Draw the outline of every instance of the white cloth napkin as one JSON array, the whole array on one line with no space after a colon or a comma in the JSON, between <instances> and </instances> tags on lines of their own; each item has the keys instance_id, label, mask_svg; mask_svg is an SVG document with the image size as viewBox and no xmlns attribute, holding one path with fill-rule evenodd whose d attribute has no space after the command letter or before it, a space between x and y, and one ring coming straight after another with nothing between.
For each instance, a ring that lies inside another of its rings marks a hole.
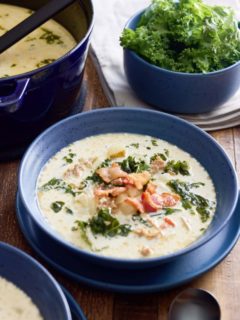
<instances>
[{"instance_id":1,"label":"white cloth napkin","mask_svg":"<svg viewBox=\"0 0 240 320\"><path fill-rule=\"evenodd\" d=\"M151 108L150 106L139 100L129 86L123 68L123 51L119 43L119 37L128 19L138 11L147 7L152 2L149 0L93 0L95 12L95 25L92 38L92 48L91 53L106 95L110 103L114 106L134 106ZM222 129L240 125L240 90L225 104L213 112L197 115L185 115L179 114L177 115L199 126L207 131ZM234 8L239 19L240 19L240 0L205 0L211 4L229 5Z\"/></svg>"}]
</instances>

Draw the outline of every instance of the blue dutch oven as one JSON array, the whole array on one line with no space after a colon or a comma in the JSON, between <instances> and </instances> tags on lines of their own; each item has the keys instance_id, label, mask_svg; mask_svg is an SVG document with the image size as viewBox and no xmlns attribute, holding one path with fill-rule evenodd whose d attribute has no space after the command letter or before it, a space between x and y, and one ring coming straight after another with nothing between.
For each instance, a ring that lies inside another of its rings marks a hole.
<instances>
[{"instance_id":1,"label":"blue dutch oven","mask_svg":"<svg viewBox=\"0 0 240 320\"><path fill-rule=\"evenodd\" d=\"M23 148L41 131L46 127L70 113L79 96L82 82L83 75L89 44L89 39L93 25L93 8L91 0L76 0L72 5L57 15L54 19L66 28L73 36L77 40L77 45L69 52L52 63L48 65L23 74L0 79L0 159L4 158L5 155L14 154L14 150L18 152ZM36 10L42 6L48 1L44 0L27 0L21 1L19 0L5 1L5 3L16 5Z\"/></svg>"}]
</instances>

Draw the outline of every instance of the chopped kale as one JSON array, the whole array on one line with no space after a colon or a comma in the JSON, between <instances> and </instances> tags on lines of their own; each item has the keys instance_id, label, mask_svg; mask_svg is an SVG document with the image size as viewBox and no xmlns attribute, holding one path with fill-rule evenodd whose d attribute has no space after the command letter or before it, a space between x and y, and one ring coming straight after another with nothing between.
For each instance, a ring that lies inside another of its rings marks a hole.
<instances>
[{"instance_id":1,"label":"chopped kale","mask_svg":"<svg viewBox=\"0 0 240 320\"><path fill-rule=\"evenodd\" d=\"M118 235L123 236L127 236L131 230L131 229L130 225L126 224L121 225L119 221L110 214L110 210L107 208L100 208L98 212L97 216L95 216L89 220L89 226L93 234L100 234L104 236L106 236L113 237Z\"/></svg>"},{"instance_id":2,"label":"chopped kale","mask_svg":"<svg viewBox=\"0 0 240 320\"><path fill-rule=\"evenodd\" d=\"M202 206L198 206L196 209L199 214L201 218L201 219L202 222L206 222L209 218L211 214L211 213L208 207Z\"/></svg>"},{"instance_id":3,"label":"chopped kale","mask_svg":"<svg viewBox=\"0 0 240 320\"><path fill-rule=\"evenodd\" d=\"M165 152L166 157L169 157L169 150L168 149L164 149L164 154Z\"/></svg>"},{"instance_id":4,"label":"chopped kale","mask_svg":"<svg viewBox=\"0 0 240 320\"><path fill-rule=\"evenodd\" d=\"M66 163L72 163L73 162L73 158L77 155L74 153L70 152L68 155L63 157L63 161L64 159Z\"/></svg>"},{"instance_id":5,"label":"chopped kale","mask_svg":"<svg viewBox=\"0 0 240 320\"><path fill-rule=\"evenodd\" d=\"M139 148L139 143L133 143L129 145L137 149Z\"/></svg>"},{"instance_id":6,"label":"chopped kale","mask_svg":"<svg viewBox=\"0 0 240 320\"><path fill-rule=\"evenodd\" d=\"M45 59L40 61L40 62L36 64L36 67L39 68L43 66L47 65L55 61L57 59L53 59L49 58L50 59Z\"/></svg>"},{"instance_id":7,"label":"chopped kale","mask_svg":"<svg viewBox=\"0 0 240 320\"><path fill-rule=\"evenodd\" d=\"M127 158L123 160L120 164L122 170L128 173L138 173L144 171L149 170L149 165L143 160L137 160L132 156L128 156Z\"/></svg>"},{"instance_id":8,"label":"chopped kale","mask_svg":"<svg viewBox=\"0 0 240 320\"><path fill-rule=\"evenodd\" d=\"M65 193L68 193L75 197L76 195L81 193L81 191L75 190L74 189L72 185L68 184L63 180L61 179L53 178L50 180L42 186L40 187L40 191L48 191L53 189L60 190L62 189Z\"/></svg>"},{"instance_id":9,"label":"chopped kale","mask_svg":"<svg viewBox=\"0 0 240 320\"><path fill-rule=\"evenodd\" d=\"M56 201L51 204L51 209L56 213L60 212L62 209L65 203L61 201Z\"/></svg>"},{"instance_id":10,"label":"chopped kale","mask_svg":"<svg viewBox=\"0 0 240 320\"><path fill-rule=\"evenodd\" d=\"M197 183L192 183L190 184L191 188L200 188L198 187L203 186L206 184L201 182L195 182Z\"/></svg>"},{"instance_id":11,"label":"chopped kale","mask_svg":"<svg viewBox=\"0 0 240 320\"><path fill-rule=\"evenodd\" d=\"M86 180L91 181L94 183L99 183L97 184L105 183L101 177L100 177L95 171L92 175L87 177Z\"/></svg>"},{"instance_id":12,"label":"chopped kale","mask_svg":"<svg viewBox=\"0 0 240 320\"><path fill-rule=\"evenodd\" d=\"M168 173L167 172L176 174L180 174L186 176L186 175L190 175L189 168L189 166L187 162L185 161L179 161L171 160L169 161L168 161L164 169L164 172Z\"/></svg>"},{"instance_id":13,"label":"chopped kale","mask_svg":"<svg viewBox=\"0 0 240 320\"><path fill-rule=\"evenodd\" d=\"M54 189L58 186L60 185L61 181L61 179L53 178L46 183L40 188L43 191L47 191L53 189Z\"/></svg>"},{"instance_id":14,"label":"chopped kale","mask_svg":"<svg viewBox=\"0 0 240 320\"><path fill-rule=\"evenodd\" d=\"M153 139L151 139L151 142L153 146L158 146L157 140Z\"/></svg>"},{"instance_id":15,"label":"chopped kale","mask_svg":"<svg viewBox=\"0 0 240 320\"><path fill-rule=\"evenodd\" d=\"M71 214L73 214L73 212L70 208L66 207L65 208L66 213Z\"/></svg>"},{"instance_id":16,"label":"chopped kale","mask_svg":"<svg viewBox=\"0 0 240 320\"><path fill-rule=\"evenodd\" d=\"M164 211L163 210L164 215L167 215L165 216L173 214L175 212L180 211L182 210L174 208L168 207L163 209Z\"/></svg>"},{"instance_id":17,"label":"chopped kale","mask_svg":"<svg viewBox=\"0 0 240 320\"><path fill-rule=\"evenodd\" d=\"M198 186L202 184L200 183L193 183L193 184L185 182L178 180L172 180L168 182L168 185L173 191L181 196L182 204L182 206L186 209L192 209L192 206L195 206L197 211L201 218L202 222L206 222L210 216L211 213L210 210L214 204L209 200L199 195L192 192L191 189L195 187L200 187Z\"/></svg>"},{"instance_id":18,"label":"chopped kale","mask_svg":"<svg viewBox=\"0 0 240 320\"><path fill-rule=\"evenodd\" d=\"M40 37L41 40L46 40L47 44L55 44L53 43L59 44L63 44L63 41L62 41L60 36L56 34L55 34L50 30L46 28L42 27L41 29L43 32L43 33Z\"/></svg>"},{"instance_id":19,"label":"chopped kale","mask_svg":"<svg viewBox=\"0 0 240 320\"><path fill-rule=\"evenodd\" d=\"M77 227L74 226L72 229L72 231L78 231L76 230L80 229L82 239L83 239L90 248L92 248L92 244L87 234L87 230L88 224L87 222L77 220L77 221L74 222L77 224Z\"/></svg>"},{"instance_id":20,"label":"chopped kale","mask_svg":"<svg viewBox=\"0 0 240 320\"><path fill-rule=\"evenodd\" d=\"M156 160L157 160L158 156L159 157L164 161L168 160L167 159L167 157L162 153L157 153L153 155L150 159L150 163L151 163Z\"/></svg>"},{"instance_id":21,"label":"chopped kale","mask_svg":"<svg viewBox=\"0 0 240 320\"><path fill-rule=\"evenodd\" d=\"M85 231L86 234L86 228L90 228L91 232L95 235L99 235L98 234L102 235L106 237L123 236L127 236L131 230L131 226L127 224L120 224L120 222L114 217L110 214L110 210L107 208L102 208L98 211L97 215L88 220L88 222L78 221L77 222L80 229Z\"/></svg>"},{"instance_id":22,"label":"chopped kale","mask_svg":"<svg viewBox=\"0 0 240 320\"><path fill-rule=\"evenodd\" d=\"M164 216L170 215L174 213L175 212L180 211L182 210L174 208L168 207L164 208L161 210L162 211L155 214L151 214L151 217Z\"/></svg>"},{"instance_id":23,"label":"chopped kale","mask_svg":"<svg viewBox=\"0 0 240 320\"><path fill-rule=\"evenodd\" d=\"M110 159L106 159L98 166L98 170L100 168L109 167L111 163L111 160Z\"/></svg>"}]
</instances>

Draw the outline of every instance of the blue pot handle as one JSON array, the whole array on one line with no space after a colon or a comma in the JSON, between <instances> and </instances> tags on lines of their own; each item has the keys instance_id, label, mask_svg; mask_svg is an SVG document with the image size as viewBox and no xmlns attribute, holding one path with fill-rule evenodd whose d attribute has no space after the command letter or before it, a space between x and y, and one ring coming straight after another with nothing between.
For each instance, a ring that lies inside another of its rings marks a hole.
<instances>
[{"instance_id":1,"label":"blue pot handle","mask_svg":"<svg viewBox=\"0 0 240 320\"><path fill-rule=\"evenodd\" d=\"M21 106L24 98L24 95L28 86L30 79L31 78L25 78L23 79L15 80L16 86L14 90L15 91L10 94L5 96L0 96L0 111L4 111L10 113L16 112Z\"/></svg>"},{"instance_id":2,"label":"blue pot handle","mask_svg":"<svg viewBox=\"0 0 240 320\"><path fill-rule=\"evenodd\" d=\"M66 298L68 302L71 312L72 316L72 320L87 320L87 319L82 310L78 304L69 292L61 285L62 291L63 291Z\"/></svg>"}]
</instances>

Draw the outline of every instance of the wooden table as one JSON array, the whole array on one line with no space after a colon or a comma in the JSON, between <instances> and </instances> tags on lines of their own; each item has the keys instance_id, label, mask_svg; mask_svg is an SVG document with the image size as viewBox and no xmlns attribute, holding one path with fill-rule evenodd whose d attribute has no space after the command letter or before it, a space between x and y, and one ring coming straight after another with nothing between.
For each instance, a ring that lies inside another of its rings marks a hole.
<instances>
[{"instance_id":1,"label":"wooden table","mask_svg":"<svg viewBox=\"0 0 240 320\"><path fill-rule=\"evenodd\" d=\"M55 271L36 255L26 241L21 232L18 225L15 214L15 197L17 185L17 172L20 161L13 161L0 164L0 240L11 244L25 251L34 257L46 266L60 282L66 286L79 303L89 320L161 320L167 319L167 314L169 306L173 298L182 290L187 287L198 287L206 289L210 291L216 296L220 303L222 310L222 320L240 320L239 310L240 298L240 241L236 246L229 256L219 265L214 269L206 274L186 285L170 291L162 293L138 295L115 294L94 289L81 284L76 283L66 278ZM103 92L97 75L90 59L88 59L85 78L88 84L88 95L85 104L85 110L91 109L97 107L105 107L109 105ZM232 160L240 177L240 127L237 128L219 131L212 134L215 139L222 145Z\"/></svg>"}]
</instances>

